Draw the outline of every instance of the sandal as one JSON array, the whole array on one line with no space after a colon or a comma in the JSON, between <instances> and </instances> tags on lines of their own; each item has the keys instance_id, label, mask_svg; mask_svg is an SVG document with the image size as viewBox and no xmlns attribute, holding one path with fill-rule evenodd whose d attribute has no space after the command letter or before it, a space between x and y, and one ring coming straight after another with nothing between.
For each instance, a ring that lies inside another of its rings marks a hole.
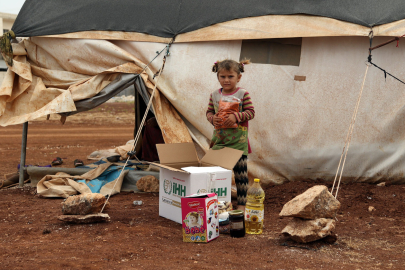
<instances>
[{"instance_id":1,"label":"sandal","mask_svg":"<svg viewBox=\"0 0 405 270\"><path fill-rule=\"evenodd\" d=\"M60 165L64 162L63 161L60 157L56 157L56 158L52 160L51 165L53 166Z\"/></svg>"},{"instance_id":2,"label":"sandal","mask_svg":"<svg viewBox=\"0 0 405 270\"><path fill-rule=\"evenodd\" d=\"M74 162L74 166L76 167L80 166L84 166L84 165L83 161L79 159L75 159Z\"/></svg>"}]
</instances>

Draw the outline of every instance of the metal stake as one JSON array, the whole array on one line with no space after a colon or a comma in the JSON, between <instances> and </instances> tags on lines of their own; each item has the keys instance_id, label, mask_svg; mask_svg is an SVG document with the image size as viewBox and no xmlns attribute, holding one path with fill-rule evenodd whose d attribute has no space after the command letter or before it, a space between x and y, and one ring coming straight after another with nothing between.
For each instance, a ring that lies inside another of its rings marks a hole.
<instances>
[{"instance_id":1,"label":"metal stake","mask_svg":"<svg viewBox=\"0 0 405 270\"><path fill-rule=\"evenodd\" d=\"M19 172L19 186L22 187L23 187L24 181L24 174L25 166L26 154L27 138L28 126L28 122L26 122L23 124L22 141L21 152L21 156Z\"/></svg>"}]
</instances>

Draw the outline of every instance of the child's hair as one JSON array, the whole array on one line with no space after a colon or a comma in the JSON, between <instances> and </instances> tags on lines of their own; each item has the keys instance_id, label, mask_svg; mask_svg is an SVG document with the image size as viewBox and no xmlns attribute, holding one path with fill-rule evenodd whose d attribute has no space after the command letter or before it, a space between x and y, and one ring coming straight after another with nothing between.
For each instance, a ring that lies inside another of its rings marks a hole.
<instances>
[{"instance_id":1,"label":"child's hair","mask_svg":"<svg viewBox=\"0 0 405 270\"><path fill-rule=\"evenodd\" d=\"M192 212L188 215L195 217L198 221L199 216L200 215L196 212Z\"/></svg>"},{"instance_id":2,"label":"child's hair","mask_svg":"<svg viewBox=\"0 0 405 270\"><path fill-rule=\"evenodd\" d=\"M239 62L233 61L235 60L225 59L227 60L219 61L215 62L212 68L212 71L216 73L224 69L229 71L233 70L234 71L239 75L239 74L244 72L244 65L250 64L250 60L246 59Z\"/></svg>"}]
</instances>

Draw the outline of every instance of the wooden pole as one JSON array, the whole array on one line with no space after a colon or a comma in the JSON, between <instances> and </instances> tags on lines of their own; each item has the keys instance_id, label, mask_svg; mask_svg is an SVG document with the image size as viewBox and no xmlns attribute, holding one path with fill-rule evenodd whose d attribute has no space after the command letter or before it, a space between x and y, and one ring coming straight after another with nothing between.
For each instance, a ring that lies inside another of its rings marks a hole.
<instances>
[{"instance_id":1,"label":"wooden pole","mask_svg":"<svg viewBox=\"0 0 405 270\"><path fill-rule=\"evenodd\" d=\"M19 173L19 186L22 187L23 187L24 183L24 174L25 166L26 154L27 138L28 126L28 122L25 122L23 125L22 140L21 151L21 155Z\"/></svg>"}]
</instances>

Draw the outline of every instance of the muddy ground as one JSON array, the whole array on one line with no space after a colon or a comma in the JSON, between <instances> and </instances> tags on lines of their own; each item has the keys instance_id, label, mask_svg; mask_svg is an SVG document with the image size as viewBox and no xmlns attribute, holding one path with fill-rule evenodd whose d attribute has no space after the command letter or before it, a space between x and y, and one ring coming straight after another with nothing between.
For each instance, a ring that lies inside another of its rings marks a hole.
<instances>
[{"instance_id":1,"label":"muddy ground","mask_svg":"<svg viewBox=\"0 0 405 270\"><path fill-rule=\"evenodd\" d=\"M106 211L111 217L111 222L86 225L71 225L60 222L56 218L61 212L61 199L47 199L38 197L32 187L0 189L0 269L212 269L405 269L405 186L393 185L379 186L361 183L347 183L340 187L338 200L343 204L337 216L337 241L331 245L321 240L310 244L298 244L279 234L291 218L280 218L278 214L285 203L316 184L332 185L319 180L286 183L282 185L266 187L265 214L265 229L262 235L254 236L250 235L240 239L232 238L225 234L207 244L182 243L181 225L158 216L158 193L121 193L111 198L111 208ZM62 127L56 119L29 122L27 164L44 166L50 164L53 158L60 157L64 159L63 167L74 167L73 162L77 157L87 163L92 163L85 158L95 150L112 148L124 144L133 137L133 103L107 103L89 112L70 117ZM20 157L22 125L0 128L0 180L4 174L16 172ZM133 206L133 200L143 200L143 206ZM371 205L376 211L368 211Z\"/></svg>"}]
</instances>

